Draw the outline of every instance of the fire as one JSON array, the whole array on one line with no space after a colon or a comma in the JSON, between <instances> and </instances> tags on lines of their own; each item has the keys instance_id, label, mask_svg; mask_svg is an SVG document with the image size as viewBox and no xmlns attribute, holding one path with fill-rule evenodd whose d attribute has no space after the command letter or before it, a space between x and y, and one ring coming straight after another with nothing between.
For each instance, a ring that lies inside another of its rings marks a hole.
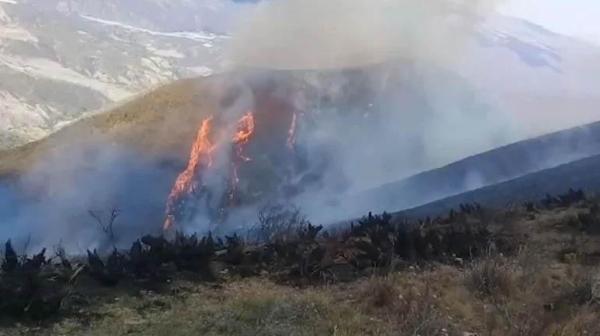
<instances>
[{"instance_id":1,"label":"fire","mask_svg":"<svg viewBox=\"0 0 600 336\"><path fill-rule=\"evenodd\" d=\"M203 172L213 167L213 156L214 152L223 146L223 143L213 142L211 138L214 126L213 118L211 117L203 121L191 151L190 158L187 168L180 174L176 181L168 198L166 214L167 218L164 225L165 230L171 229L175 224L176 221L175 216L178 211L177 206L186 196L194 192L202 182L200 178ZM239 167L242 163L251 161L251 158L244 154L244 149L251 139L255 131L255 121L253 113L249 111L238 120L236 129L231 139L234 157L231 158L231 171L229 193L228 197L230 203L233 203L236 197L237 184L239 183Z\"/></svg>"},{"instance_id":2,"label":"fire","mask_svg":"<svg viewBox=\"0 0 600 336\"><path fill-rule=\"evenodd\" d=\"M301 130L304 114L298 111L275 105L262 106L261 111L248 110L236 119L228 119L227 115L210 117L204 120L201 125L191 151L188 165L175 181L167 201L164 229L168 230L194 217L201 211L201 215L212 225L226 223L230 214L237 208L258 203L265 197L292 197L305 185L312 182L301 177L309 172L303 165L301 157L304 152L298 148L298 135Z\"/></svg>"},{"instance_id":3,"label":"fire","mask_svg":"<svg viewBox=\"0 0 600 336\"><path fill-rule=\"evenodd\" d=\"M249 110L238 122L238 128L236 133L233 138L233 142L236 144L247 144L251 137L254 132L255 126L254 115Z\"/></svg>"},{"instance_id":4,"label":"fire","mask_svg":"<svg viewBox=\"0 0 600 336\"><path fill-rule=\"evenodd\" d=\"M255 130L255 124L254 115L249 111L238 121L237 130L232 140L234 144L235 156L232 160L231 165L232 165L231 172L231 183L228 197L230 206L234 204L236 200L236 195L239 182L240 184L239 171L239 167L244 162L250 162L251 158L245 155L244 152L245 147L248 143L253 135Z\"/></svg>"},{"instance_id":5,"label":"fire","mask_svg":"<svg viewBox=\"0 0 600 336\"><path fill-rule=\"evenodd\" d=\"M193 192L196 186L195 178L203 168L210 168L213 164L213 160L212 155L217 146L210 140L213 127L213 117L209 117L203 121L199 130L195 141L192 147L189 161L187 167L178 177L170 193L167 203L167 219L164 226L165 230L171 228L174 224L174 216L175 208L180 199L186 195Z\"/></svg>"},{"instance_id":6,"label":"fire","mask_svg":"<svg viewBox=\"0 0 600 336\"><path fill-rule=\"evenodd\" d=\"M254 133L255 128L255 124L254 115L249 110L238 122L237 130L233 138L233 142L235 145L238 158L240 158L245 161L250 161L251 159L243 155L243 147L247 144Z\"/></svg>"}]
</instances>

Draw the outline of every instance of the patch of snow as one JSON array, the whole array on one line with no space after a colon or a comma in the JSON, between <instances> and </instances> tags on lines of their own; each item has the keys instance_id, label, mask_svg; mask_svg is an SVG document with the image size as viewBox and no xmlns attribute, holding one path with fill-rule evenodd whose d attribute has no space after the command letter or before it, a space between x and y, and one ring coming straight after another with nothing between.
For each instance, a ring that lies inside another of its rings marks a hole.
<instances>
[{"instance_id":1,"label":"patch of snow","mask_svg":"<svg viewBox=\"0 0 600 336\"><path fill-rule=\"evenodd\" d=\"M86 15L81 15L82 18L87 20L93 22L99 23L104 25L118 27L127 30L135 32L143 33L155 36L159 36L166 37L187 39L202 42L214 40L218 38L229 38L224 35L218 35L211 33L189 32L184 31L178 32L161 32L134 26L115 21L106 20Z\"/></svg>"},{"instance_id":2,"label":"patch of snow","mask_svg":"<svg viewBox=\"0 0 600 336\"><path fill-rule=\"evenodd\" d=\"M211 75L215 72L210 68L205 66L198 66L196 67L189 67L188 69L196 75L206 77Z\"/></svg>"},{"instance_id":3,"label":"patch of snow","mask_svg":"<svg viewBox=\"0 0 600 336\"><path fill-rule=\"evenodd\" d=\"M108 98L109 100L116 101L126 98L133 94L129 91L111 84L89 78L71 69L66 68L62 65L47 59L35 58L21 58L4 55L0 55L0 64L4 65L16 71L22 72L34 77L43 78L67 82L88 88L99 92Z\"/></svg>"},{"instance_id":4,"label":"patch of snow","mask_svg":"<svg viewBox=\"0 0 600 336\"><path fill-rule=\"evenodd\" d=\"M151 52L158 56L169 58L174 58L181 59L185 58L185 55L178 51L173 49L160 49L150 46L146 48Z\"/></svg>"},{"instance_id":5,"label":"patch of snow","mask_svg":"<svg viewBox=\"0 0 600 336\"><path fill-rule=\"evenodd\" d=\"M20 27L14 26L7 26L0 28L0 39L5 39L19 41L37 43L38 39L28 31Z\"/></svg>"},{"instance_id":6,"label":"patch of snow","mask_svg":"<svg viewBox=\"0 0 600 336\"><path fill-rule=\"evenodd\" d=\"M17 3L17 1L13 0L0 0L0 3L4 3L16 5Z\"/></svg>"},{"instance_id":7,"label":"patch of snow","mask_svg":"<svg viewBox=\"0 0 600 336\"><path fill-rule=\"evenodd\" d=\"M6 13L2 7L1 5L0 7L0 23L9 23L11 20L7 13ZM1 3L2 0L0 0Z\"/></svg>"},{"instance_id":8,"label":"patch of snow","mask_svg":"<svg viewBox=\"0 0 600 336\"><path fill-rule=\"evenodd\" d=\"M47 114L39 105L33 106L26 103L11 93L4 91L0 91L0 131L4 132L16 128L45 124L44 116Z\"/></svg>"}]
</instances>

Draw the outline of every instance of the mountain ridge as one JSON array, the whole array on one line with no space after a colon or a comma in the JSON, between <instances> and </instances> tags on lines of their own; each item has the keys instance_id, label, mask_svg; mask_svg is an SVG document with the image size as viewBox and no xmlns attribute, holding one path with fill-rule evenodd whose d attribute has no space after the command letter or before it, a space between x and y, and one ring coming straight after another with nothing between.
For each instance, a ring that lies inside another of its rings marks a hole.
<instances>
[{"instance_id":1,"label":"mountain ridge","mask_svg":"<svg viewBox=\"0 0 600 336\"><path fill-rule=\"evenodd\" d=\"M438 168L422 172L399 181L386 184L366 191L357 196L360 203L368 201L374 205L378 205L377 211L399 210L403 208L408 208L431 202L438 199L499 183L538 171L554 167L581 159L600 154L600 121L584 125L505 145L482 153L473 155Z\"/></svg>"},{"instance_id":2,"label":"mountain ridge","mask_svg":"<svg viewBox=\"0 0 600 336\"><path fill-rule=\"evenodd\" d=\"M214 1L195 3L182 0L173 2L132 0L120 1L78 0L23 0L0 2L0 131L0 148L12 147L39 139L68 123L174 80L220 72L226 64L225 47L236 18L250 13L253 4L227 1ZM465 77L482 91L495 97L494 104L504 111L511 111L517 119L524 115L542 117L541 110L552 117L548 125L541 126L528 120L520 124L525 135L539 134L595 120L599 113L593 106L600 101L589 88L600 86L597 80L588 76L596 69L580 65L600 54L600 49L551 32L521 19L493 16L479 23L476 35L465 47L465 56L451 70ZM513 70L499 78L489 66L492 62ZM578 109L578 121L561 117L561 112L570 107ZM560 82L568 82L569 86L560 86ZM562 92L561 99L553 99ZM169 20L176 15L180 20Z\"/></svg>"}]
</instances>

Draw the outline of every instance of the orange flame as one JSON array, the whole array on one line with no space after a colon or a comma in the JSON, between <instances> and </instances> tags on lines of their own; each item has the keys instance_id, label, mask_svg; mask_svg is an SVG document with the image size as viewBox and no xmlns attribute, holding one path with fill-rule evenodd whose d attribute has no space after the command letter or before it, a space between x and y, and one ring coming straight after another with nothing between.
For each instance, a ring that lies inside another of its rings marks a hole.
<instances>
[{"instance_id":1,"label":"orange flame","mask_svg":"<svg viewBox=\"0 0 600 336\"><path fill-rule=\"evenodd\" d=\"M237 131L233 138L233 142L238 145L242 145L247 144L254 132L255 126L255 122L254 117L251 111L248 111L238 122L238 126Z\"/></svg>"},{"instance_id":2,"label":"orange flame","mask_svg":"<svg viewBox=\"0 0 600 336\"><path fill-rule=\"evenodd\" d=\"M249 142L255 131L255 121L253 112L249 111L238 121L237 130L233 138L233 142L235 146L236 157L232 161L232 183L230 195L229 194L230 201L234 199L235 195L235 191L240 181L238 171L240 162L247 162L252 161L250 157L244 155L244 146Z\"/></svg>"},{"instance_id":3,"label":"orange flame","mask_svg":"<svg viewBox=\"0 0 600 336\"><path fill-rule=\"evenodd\" d=\"M194 178L204 166L207 168L211 167L213 163L212 158L212 154L217 146L211 141L210 137L213 125L213 118L209 117L203 121L199 130L195 141L192 147L189 161L187 167L178 177L170 193L167 204L167 219L164 225L165 230L170 229L174 224L174 219L173 215L177 201L185 194L190 193L194 190L195 185Z\"/></svg>"},{"instance_id":4,"label":"orange flame","mask_svg":"<svg viewBox=\"0 0 600 336\"><path fill-rule=\"evenodd\" d=\"M255 123L253 114L249 111L238 121L237 130L233 137L232 141L234 142L237 158L247 162L252 160L243 154L244 145L248 143L254 133L255 127Z\"/></svg>"},{"instance_id":5,"label":"orange flame","mask_svg":"<svg viewBox=\"0 0 600 336\"><path fill-rule=\"evenodd\" d=\"M222 144L211 141L211 135L213 132L213 118L211 117L203 121L191 150L190 159L187 168L180 174L175 183L169 196L167 203L166 220L164 224L164 229L169 230L176 224L175 219L177 203L188 194L192 193L198 183L199 175L203 169L208 169L212 167L213 163L213 153ZM231 140L234 147L234 153L235 155L232 159L232 169L230 179L232 184L229 195L230 201L233 201L239 181L238 169L241 162L247 162L252 160L244 154L244 147L251 139L255 130L255 121L254 116L250 110L245 115L240 118L237 123L237 128Z\"/></svg>"}]
</instances>

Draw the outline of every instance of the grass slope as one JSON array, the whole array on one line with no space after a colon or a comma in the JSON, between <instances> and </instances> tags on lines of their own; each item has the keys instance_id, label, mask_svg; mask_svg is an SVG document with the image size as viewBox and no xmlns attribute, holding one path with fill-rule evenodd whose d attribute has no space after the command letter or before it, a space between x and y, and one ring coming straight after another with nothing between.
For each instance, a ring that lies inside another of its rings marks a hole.
<instances>
[{"instance_id":1,"label":"grass slope","mask_svg":"<svg viewBox=\"0 0 600 336\"><path fill-rule=\"evenodd\" d=\"M495 184L516 178L534 172L595 155L600 153L600 122L582 126L515 143L464 159L440 168L418 174L398 182L391 183L368 191L357 196L357 199L372 203L375 211L382 211L399 210L417 206L453 195L460 194L473 189Z\"/></svg>"},{"instance_id":2,"label":"grass slope","mask_svg":"<svg viewBox=\"0 0 600 336\"><path fill-rule=\"evenodd\" d=\"M201 120L216 111L215 91L219 76L208 79L193 79L179 81L148 93L134 100L105 113L98 114L81 120L70 125L44 139L13 149L0 152L0 175L17 174L29 168L38 160L43 159L45 152L68 152L72 147L87 143L105 141L113 145L121 145L131 147L137 151L152 156L174 155L183 159L193 139Z\"/></svg>"},{"instance_id":3,"label":"grass slope","mask_svg":"<svg viewBox=\"0 0 600 336\"><path fill-rule=\"evenodd\" d=\"M8 320L1 320L0 335L115 335L181 336L202 335L479 335L501 336L534 335L598 335L600 305L594 299L597 283L595 277L600 236L583 232L576 224L578 216L589 213L598 201L588 200L570 206L529 211L523 208L508 209L469 219L488 223L504 222L504 234L511 236L520 247L516 253L506 256L492 253L471 261L458 261L454 264L423 263L401 268L384 275L373 275L347 283L315 284L303 288L275 281L268 274L246 278L232 277L224 272L222 282L204 283L189 277L177 279L166 288L158 291L122 288L97 288L77 291L65 308L72 312L57 319L38 324L30 323L15 324Z\"/></svg>"},{"instance_id":4,"label":"grass slope","mask_svg":"<svg viewBox=\"0 0 600 336\"><path fill-rule=\"evenodd\" d=\"M547 194L555 195L566 192L569 188L580 189L590 193L598 194L600 190L600 155L587 158L530 174L508 181L478 189L430 203L419 207L401 212L403 215L420 217L425 214L430 215L442 214L464 203L477 202L485 206L501 208L505 206L543 198Z\"/></svg>"}]
</instances>

